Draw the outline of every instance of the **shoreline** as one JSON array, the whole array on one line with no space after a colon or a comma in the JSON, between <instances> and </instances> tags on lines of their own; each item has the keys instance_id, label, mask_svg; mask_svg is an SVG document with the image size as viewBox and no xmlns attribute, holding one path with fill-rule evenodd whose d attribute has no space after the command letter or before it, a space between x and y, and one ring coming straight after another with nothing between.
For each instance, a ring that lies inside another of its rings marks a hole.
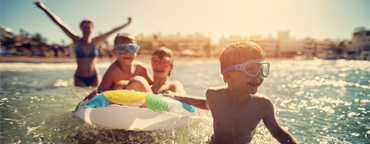
<instances>
[{"instance_id":1,"label":"shoreline","mask_svg":"<svg viewBox=\"0 0 370 144\"><path fill-rule=\"evenodd\" d=\"M74 63L76 62L76 58L74 57L45 57L25 56L0 56L2 64L3 63L17 63L15 62L24 63ZM175 57L174 60L177 61L184 61L203 60L218 60L218 58L214 57L209 58L201 57ZM98 63L103 62L112 62L116 60L116 57L108 58L110 57L104 57L102 58L98 58L97 61ZM140 61L149 61L150 57L150 55L138 55L135 60Z\"/></svg>"},{"instance_id":2,"label":"shoreline","mask_svg":"<svg viewBox=\"0 0 370 144\"><path fill-rule=\"evenodd\" d=\"M46 57L26 56L0 56L0 62L5 63L18 63L16 62L23 63L75 63L77 58L73 57ZM218 62L218 57L185 57L175 56L174 59L176 61L210 61L217 60ZM304 60L306 59L288 58L274 58L268 57L264 60L268 61L273 60L273 61L290 60ZM98 58L97 61L98 63L105 62L112 62L116 60L116 57L108 58L110 57L105 57L101 58ZM135 60L140 61L149 61L151 55L138 55Z\"/></svg>"}]
</instances>

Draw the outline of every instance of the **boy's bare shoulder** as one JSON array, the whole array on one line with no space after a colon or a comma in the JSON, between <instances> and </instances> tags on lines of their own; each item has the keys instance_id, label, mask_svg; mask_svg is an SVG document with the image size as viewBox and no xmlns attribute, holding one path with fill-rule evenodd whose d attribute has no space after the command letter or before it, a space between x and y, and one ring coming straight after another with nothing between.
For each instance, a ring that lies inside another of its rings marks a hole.
<instances>
[{"instance_id":1,"label":"boy's bare shoulder","mask_svg":"<svg viewBox=\"0 0 370 144\"><path fill-rule=\"evenodd\" d=\"M147 73L147 70L145 66L142 62L137 61L133 61L133 64L136 70L135 70L138 74L142 75L146 75L144 74Z\"/></svg>"},{"instance_id":2,"label":"boy's bare shoulder","mask_svg":"<svg viewBox=\"0 0 370 144\"><path fill-rule=\"evenodd\" d=\"M219 92L224 91L228 88L226 87L212 87L208 89L207 92Z\"/></svg>"},{"instance_id":3,"label":"boy's bare shoulder","mask_svg":"<svg viewBox=\"0 0 370 144\"><path fill-rule=\"evenodd\" d=\"M106 73L111 73L117 71L115 70L119 68L117 62L118 61L116 61L112 63L107 70Z\"/></svg>"},{"instance_id":4,"label":"boy's bare shoulder","mask_svg":"<svg viewBox=\"0 0 370 144\"><path fill-rule=\"evenodd\" d=\"M223 95L227 88L228 87L218 87L214 88L209 88L206 92L206 97L209 98L215 97L221 95Z\"/></svg>"},{"instance_id":5,"label":"boy's bare shoulder","mask_svg":"<svg viewBox=\"0 0 370 144\"><path fill-rule=\"evenodd\" d=\"M181 85L183 84L179 81L173 81L169 84L172 85Z\"/></svg>"},{"instance_id":6,"label":"boy's bare shoulder","mask_svg":"<svg viewBox=\"0 0 370 144\"><path fill-rule=\"evenodd\" d=\"M260 93L255 93L257 94L253 94L252 97L263 100L270 100L270 98L265 95L264 95Z\"/></svg>"},{"instance_id":7,"label":"boy's bare shoulder","mask_svg":"<svg viewBox=\"0 0 370 144\"><path fill-rule=\"evenodd\" d=\"M137 61L133 61L133 64L137 71L140 72L146 71L146 69L145 65L141 62Z\"/></svg>"},{"instance_id":8,"label":"boy's bare shoulder","mask_svg":"<svg viewBox=\"0 0 370 144\"><path fill-rule=\"evenodd\" d=\"M267 96L260 93L257 93L251 96L257 103L258 103L262 106L272 106L272 100L268 97Z\"/></svg>"},{"instance_id":9,"label":"boy's bare shoulder","mask_svg":"<svg viewBox=\"0 0 370 144\"><path fill-rule=\"evenodd\" d=\"M133 61L133 65L138 68L145 68L145 65L141 62L137 61Z\"/></svg>"}]
</instances>

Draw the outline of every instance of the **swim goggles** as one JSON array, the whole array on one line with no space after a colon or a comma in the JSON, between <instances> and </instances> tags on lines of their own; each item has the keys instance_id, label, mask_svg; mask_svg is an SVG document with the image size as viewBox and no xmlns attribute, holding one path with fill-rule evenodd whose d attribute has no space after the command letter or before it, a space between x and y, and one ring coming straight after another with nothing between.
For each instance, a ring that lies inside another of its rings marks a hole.
<instances>
[{"instance_id":1,"label":"swim goggles","mask_svg":"<svg viewBox=\"0 0 370 144\"><path fill-rule=\"evenodd\" d=\"M161 61L161 65L165 67L166 67L172 64L172 59L170 57L166 56L164 56L162 60L160 60L159 56L155 55L152 55L151 60L151 64L154 65L158 65L160 61Z\"/></svg>"},{"instance_id":2,"label":"swim goggles","mask_svg":"<svg viewBox=\"0 0 370 144\"><path fill-rule=\"evenodd\" d=\"M260 71L261 69L261 73L264 78L266 78L269 74L270 67L270 63L268 62L262 62L251 60L253 61L248 61L244 63L240 64L237 64L226 68L224 71L231 71L238 70L243 72L249 76L254 77L256 77Z\"/></svg>"},{"instance_id":3,"label":"swim goggles","mask_svg":"<svg viewBox=\"0 0 370 144\"><path fill-rule=\"evenodd\" d=\"M124 54L128 51L133 54L139 50L140 48L140 46L136 44L131 43L129 44L119 44L115 46L114 45L114 49L118 51L120 54Z\"/></svg>"}]
</instances>

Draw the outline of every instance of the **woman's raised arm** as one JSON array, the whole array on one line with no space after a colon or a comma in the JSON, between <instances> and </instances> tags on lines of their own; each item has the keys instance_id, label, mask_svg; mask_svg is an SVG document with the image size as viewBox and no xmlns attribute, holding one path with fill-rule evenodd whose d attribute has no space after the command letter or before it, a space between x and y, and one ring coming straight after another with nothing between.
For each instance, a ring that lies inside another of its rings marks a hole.
<instances>
[{"instance_id":1,"label":"woman's raised arm","mask_svg":"<svg viewBox=\"0 0 370 144\"><path fill-rule=\"evenodd\" d=\"M130 16L128 19L128 22L125 24L121 26L117 27L106 33L98 36L94 38L95 44L99 44L99 43L104 41L108 38L107 37L116 32L120 30L125 27L131 23L132 19Z\"/></svg>"},{"instance_id":2,"label":"woman's raised arm","mask_svg":"<svg viewBox=\"0 0 370 144\"><path fill-rule=\"evenodd\" d=\"M69 37L75 42L75 41L79 41L77 40L79 39L77 34L66 25L59 17L54 14L49 10L46 7L41 1L37 1L39 2L35 2L34 4L44 11L50 18L53 22L57 24L67 35Z\"/></svg>"}]
</instances>

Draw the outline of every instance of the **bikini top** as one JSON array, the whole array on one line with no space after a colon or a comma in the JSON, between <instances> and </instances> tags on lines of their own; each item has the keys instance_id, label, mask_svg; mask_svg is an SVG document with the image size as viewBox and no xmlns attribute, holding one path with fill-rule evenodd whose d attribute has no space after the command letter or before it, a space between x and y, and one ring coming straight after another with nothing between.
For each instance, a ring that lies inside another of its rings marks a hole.
<instances>
[{"instance_id":1,"label":"bikini top","mask_svg":"<svg viewBox=\"0 0 370 144\"><path fill-rule=\"evenodd\" d=\"M85 53L86 52L84 52L80 43L81 42L79 42L76 48L76 57L79 58L87 58L85 57L93 58L98 56L98 50L96 48L94 43L92 43L93 47L92 45L92 49L88 55L87 57Z\"/></svg>"}]
</instances>

